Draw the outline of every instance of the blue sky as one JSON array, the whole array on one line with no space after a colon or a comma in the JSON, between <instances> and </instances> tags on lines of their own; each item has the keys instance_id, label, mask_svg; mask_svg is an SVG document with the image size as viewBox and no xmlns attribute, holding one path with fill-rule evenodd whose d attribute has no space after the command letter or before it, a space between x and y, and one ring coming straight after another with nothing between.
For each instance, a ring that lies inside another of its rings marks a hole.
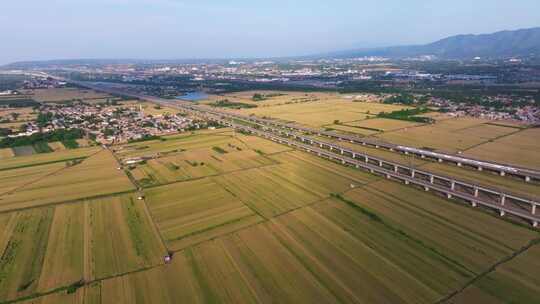
<instances>
[{"instance_id":1,"label":"blue sky","mask_svg":"<svg viewBox=\"0 0 540 304\"><path fill-rule=\"evenodd\" d=\"M92 58L186 58L263 57L314 54L322 52L354 48L424 43L452 35L466 33L486 33L502 30L540 26L540 0L379 0L375 1L353 0L320 1L316 0L268 0L264 1L244 0L3 0L0 6L0 64L21 60Z\"/></svg>"}]
</instances>

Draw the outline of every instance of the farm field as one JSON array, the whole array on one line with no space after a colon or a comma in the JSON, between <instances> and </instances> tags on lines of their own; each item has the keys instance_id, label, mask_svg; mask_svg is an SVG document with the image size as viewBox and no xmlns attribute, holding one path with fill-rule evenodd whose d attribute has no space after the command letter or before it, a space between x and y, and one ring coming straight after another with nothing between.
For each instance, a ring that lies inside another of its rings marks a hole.
<instances>
[{"instance_id":1,"label":"farm field","mask_svg":"<svg viewBox=\"0 0 540 304\"><path fill-rule=\"evenodd\" d=\"M136 168L130 171L140 186L149 186L162 184L220 174L238 170L270 165L274 163L272 160L256 153L250 150L243 150L242 148L229 144L220 148L227 153L220 153L211 148L198 149L180 153L173 156L168 156L150 160L143 164L136 165Z\"/></svg>"},{"instance_id":2,"label":"farm field","mask_svg":"<svg viewBox=\"0 0 540 304\"><path fill-rule=\"evenodd\" d=\"M460 294L453 298L449 303L470 303L472 302L481 304L488 303L536 303L540 301L540 280L534 274L536 269L540 269L540 245L536 244L525 252L495 270L466 289Z\"/></svg>"},{"instance_id":3,"label":"farm field","mask_svg":"<svg viewBox=\"0 0 540 304\"><path fill-rule=\"evenodd\" d=\"M25 185L10 193L3 195L0 204L0 211L4 211L80 199L84 198L129 191L133 190L133 186L123 172L116 169L117 165L110 151L102 150L81 162L81 163L70 166L66 164L64 169L58 171L44 179L40 179ZM62 195L54 195L58 193L62 193Z\"/></svg>"},{"instance_id":4,"label":"farm field","mask_svg":"<svg viewBox=\"0 0 540 304\"><path fill-rule=\"evenodd\" d=\"M4 149L0 149L0 160L5 160L3 159L14 157L15 155L12 149L10 148L2 148Z\"/></svg>"},{"instance_id":5,"label":"farm field","mask_svg":"<svg viewBox=\"0 0 540 304\"><path fill-rule=\"evenodd\" d=\"M98 147L63 150L47 154L2 159L0 163L0 303L17 299L23 303L197 303L434 303L463 288L475 277L479 279L451 298L447 303L507 303L516 298L520 303L537 303L540 244L523 249L531 242L540 240L538 232L523 225L503 220L497 216L444 198L262 139L221 129L166 137L166 141L156 140L112 147L121 159L147 155L159 156L133 166L129 172L138 182L152 175L156 182L137 192L114 158L112 151ZM535 186L489 174L410 158L395 153L353 145L360 150L406 164L413 161L416 166L504 187L522 193L539 193ZM476 125L471 122L470 129L485 137L499 135L507 127ZM171 254L172 262L165 263L164 256ZM498 263L498 267L482 275Z\"/></svg>"},{"instance_id":6,"label":"farm field","mask_svg":"<svg viewBox=\"0 0 540 304\"><path fill-rule=\"evenodd\" d=\"M17 212L0 214L0 227L3 231L0 235L0 252L2 253L0 261L0 299L5 300L18 298L40 292L44 293L61 288L68 287L83 280L90 281L161 264L162 258L166 253L145 209L144 202L137 201L134 197L127 195L51 207L37 208Z\"/></svg>"},{"instance_id":7,"label":"farm field","mask_svg":"<svg viewBox=\"0 0 540 304\"><path fill-rule=\"evenodd\" d=\"M369 129L375 129L384 132L407 128L414 127L422 125L423 124L412 122L399 120L380 118L374 118L355 122L345 124L351 126Z\"/></svg>"},{"instance_id":8,"label":"farm field","mask_svg":"<svg viewBox=\"0 0 540 304\"><path fill-rule=\"evenodd\" d=\"M486 143L466 151L464 154L474 157L489 159L500 162L505 163L532 168L540 170L540 154L537 152L540 151L540 143L535 139L540 138L540 128L534 128L521 131L515 134Z\"/></svg>"},{"instance_id":9,"label":"farm field","mask_svg":"<svg viewBox=\"0 0 540 304\"><path fill-rule=\"evenodd\" d=\"M299 103L294 103L238 110L239 113L247 115L256 115L260 117L269 117L286 121L292 121L312 127L320 127L333 124L337 121L344 123L363 120L372 115L384 112L390 112L402 109L408 107L404 106L389 105L376 103L354 102L338 97L333 98L319 99L314 99L317 101L311 101Z\"/></svg>"},{"instance_id":10,"label":"farm field","mask_svg":"<svg viewBox=\"0 0 540 304\"><path fill-rule=\"evenodd\" d=\"M471 148L513 133L520 130L513 128L490 125L479 119L465 118L446 120L434 124L400 130L376 135L375 136L392 143L411 146L421 148L425 148L455 153L466 150Z\"/></svg>"},{"instance_id":11,"label":"farm field","mask_svg":"<svg viewBox=\"0 0 540 304\"><path fill-rule=\"evenodd\" d=\"M33 146L20 146L16 147L13 147L12 149L16 157L17 156L29 156L35 154L36 154L36 152Z\"/></svg>"},{"instance_id":12,"label":"farm field","mask_svg":"<svg viewBox=\"0 0 540 304\"><path fill-rule=\"evenodd\" d=\"M52 143L48 143L48 145L50 148L50 149L54 151L54 152L59 151L65 150L67 148L61 143L63 142L50 142Z\"/></svg>"},{"instance_id":13,"label":"farm field","mask_svg":"<svg viewBox=\"0 0 540 304\"><path fill-rule=\"evenodd\" d=\"M339 132L340 133L352 133L356 135L369 136L370 136L374 135L382 131L380 131L367 129L364 128L351 126L352 123L348 123L347 125L329 125L325 127L328 129L332 129Z\"/></svg>"},{"instance_id":14,"label":"farm field","mask_svg":"<svg viewBox=\"0 0 540 304\"><path fill-rule=\"evenodd\" d=\"M44 102L68 102L77 99L88 100L109 98L110 96L106 94L97 92L91 90L72 88L55 88L53 89L38 89L34 90L24 91L25 94L30 94L35 101Z\"/></svg>"},{"instance_id":15,"label":"farm field","mask_svg":"<svg viewBox=\"0 0 540 304\"><path fill-rule=\"evenodd\" d=\"M231 232L261 221L261 217L255 213L237 198L223 188L211 178L186 182L155 188L145 191L149 208L153 218L156 222L161 234L167 242L170 250L179 250L196 243L213 238L217 236Z\"/></svg>"},{"instance_id":16,"label":"farm field","mask_svg":"<svg viewBox=\"0 0 540 304\"><path fill-rule=\"evenodd\" d=\"M241 143L233 139L230 129L219 129L213 130L195 132L191 134L185 134L169 136L162 138L165 140L153 140L134 143L114 147L115 154L117 154L122 159L135 157L148 156L175 154L181 152L197 149L219 146L225 146L229 143L240 145Z\"/></svg>"},{"instance_id":17,"label":"farm field","mask_svg":"<svg viewBox=\"0 0 540 304\"><path fill-rule=\"evenodd\" d=\"M57 162L63 162L71 160L79 159L83 159L99 151L102 148L96 147L86 148L60 151L53 153L44 154L40 154L22 157L14 157L7 159L3 159L0 163L0 171L24 167L28 167L45 164Z\"/></svg>"}]
</instances>

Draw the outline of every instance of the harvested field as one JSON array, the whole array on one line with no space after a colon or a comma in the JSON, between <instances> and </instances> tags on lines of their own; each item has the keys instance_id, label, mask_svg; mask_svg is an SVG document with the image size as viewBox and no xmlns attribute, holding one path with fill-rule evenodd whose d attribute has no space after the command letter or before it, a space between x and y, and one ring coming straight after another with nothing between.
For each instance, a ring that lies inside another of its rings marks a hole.
<instances>
[{"instance_id":1,"label":"harvested field","mask_svg":"<svg viewBox=\"0 0 540 304\"><path fill-rule=\"evenodd\" d=\"M534 128L521 131L515 134L495 140L478 146L465 152L465 155L485 159L521 166L533 168L540 170L540 154L537 152L540 151L540 142L535 139L540 138L540 128Z\"/></svg>"},{"instance_id":2,"label":"harvested field","mask_svg":"<svg viewBox=\"0 0 540 304\"><path fill-rule=\"evenodd\" d=\"M237 198L226 191L217 183L209 178L195 181L179 183L151 189L146 191L148 204L153 218L156 222L161 233L168 244L170 250L179 250L191 245L259 222L263 219L252 211Z\"/></svg>"},{"instance_id":3,"label":"harvested field","mask_svg":"<svg viewBox=\"0 0 540 304\"><path fill-rule=\"evenodd\" d=\"M341 133L352 133L356 135L370 136L378 133L381 132L380 130L368 129L357 127L351 126L351 122L346 125L330 125L325 127L328 129L332 129L337 131Z\"/></svg>"},{"instance_id":4,"label":"harvested field","mask_svg":"<svg viewBox=\"0 0 540 304\"><path fill-rule=\"evenodd\" d=\"M18 189L14 192L2 196L0 203L0 211L18 209L85 198L109 194L129 191L133 190L133 186L127 177L122 171L116 169L117 164L112 155L109 151L102 150L78 164L71 166L66 165L65 169L58 171L54 174ZM62 193L61 197L56 194Z\"/></svg>"}]
</instances>

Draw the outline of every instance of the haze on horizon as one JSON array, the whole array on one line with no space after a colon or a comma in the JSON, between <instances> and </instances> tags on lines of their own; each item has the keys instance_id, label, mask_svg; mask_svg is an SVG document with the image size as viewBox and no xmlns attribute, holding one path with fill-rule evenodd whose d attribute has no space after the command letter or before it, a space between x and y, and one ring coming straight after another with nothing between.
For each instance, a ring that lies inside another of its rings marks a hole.
<instances>
[{"instance_id":1,"label":"haze on horizon","mask_svg":"<svg viewBox=\"0 0 540 304\"><path fill-rule=\"evenodd\" d=\"M434 1L428 0L383 0L375 1L341 0L332 2L316 0L287 1L279 0L265 2L242 0L219 1L215 0L23 0L19 1L4 1L0 7L0 39L1 43L0 64L29 60L92 58L127 58L150 59L272 57L314 54L330 51L356 48L427 43L456 34L476 34L540 26L540 2L536 0L475 0Z\"/></svg>"}]
</instances>

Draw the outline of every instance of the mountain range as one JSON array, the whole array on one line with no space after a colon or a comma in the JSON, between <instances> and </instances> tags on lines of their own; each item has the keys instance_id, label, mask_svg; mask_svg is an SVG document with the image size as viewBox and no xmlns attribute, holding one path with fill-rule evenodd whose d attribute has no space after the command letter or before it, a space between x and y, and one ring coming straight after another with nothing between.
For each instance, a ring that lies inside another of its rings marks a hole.
<instances>
[{"instance_id":1,"label":"mountain range","mask_svg":"<svg viewBox=\"0 0 540 304\"><path fill-rule=\"evenodd\" d=\"M340 51L324 55L323 57L346 58L351 58L369 56L378 56L394 58L400 58L415 57L425 55L431 55L443 59L471 59L476 57L489 58L499 58L518 57L536 55L540 55L540 27L534 28L511 31L502 31L490 34L472 35L459 35L446 38L429 44L421 45L401 46L377 48Z\"/></svg>"},{"instance_id":2,"label":"mountain range","mask_svg":"<svg viewBox=\"0 0 540 304\"><path fill-rule=\"evenodd\" d=\"M540 27L524 29L512 31L502 31L490 34L472 35L459 35L446 38L429 44L421 45L400 46L364 49L346 50L312 56L302 56L283 58L270 58L271 60L282 61L301 59L340 58L353 58L369 56L378 56L399 59L423 56L434 56L439 59L472 59L476 57L492 59L515 57L527 57L531 56L540 57ZM45 66L77 64L107 64L130 63L165 64L196 63L210 62L219 63L225 63L228 59L195 59L161 60L121 59L77 59L73 60L62 60L17 62L4 66L4 68L25 68L39 66ZM238 59L252 61L261 59Z\"/></svg>"}]
</instances>

